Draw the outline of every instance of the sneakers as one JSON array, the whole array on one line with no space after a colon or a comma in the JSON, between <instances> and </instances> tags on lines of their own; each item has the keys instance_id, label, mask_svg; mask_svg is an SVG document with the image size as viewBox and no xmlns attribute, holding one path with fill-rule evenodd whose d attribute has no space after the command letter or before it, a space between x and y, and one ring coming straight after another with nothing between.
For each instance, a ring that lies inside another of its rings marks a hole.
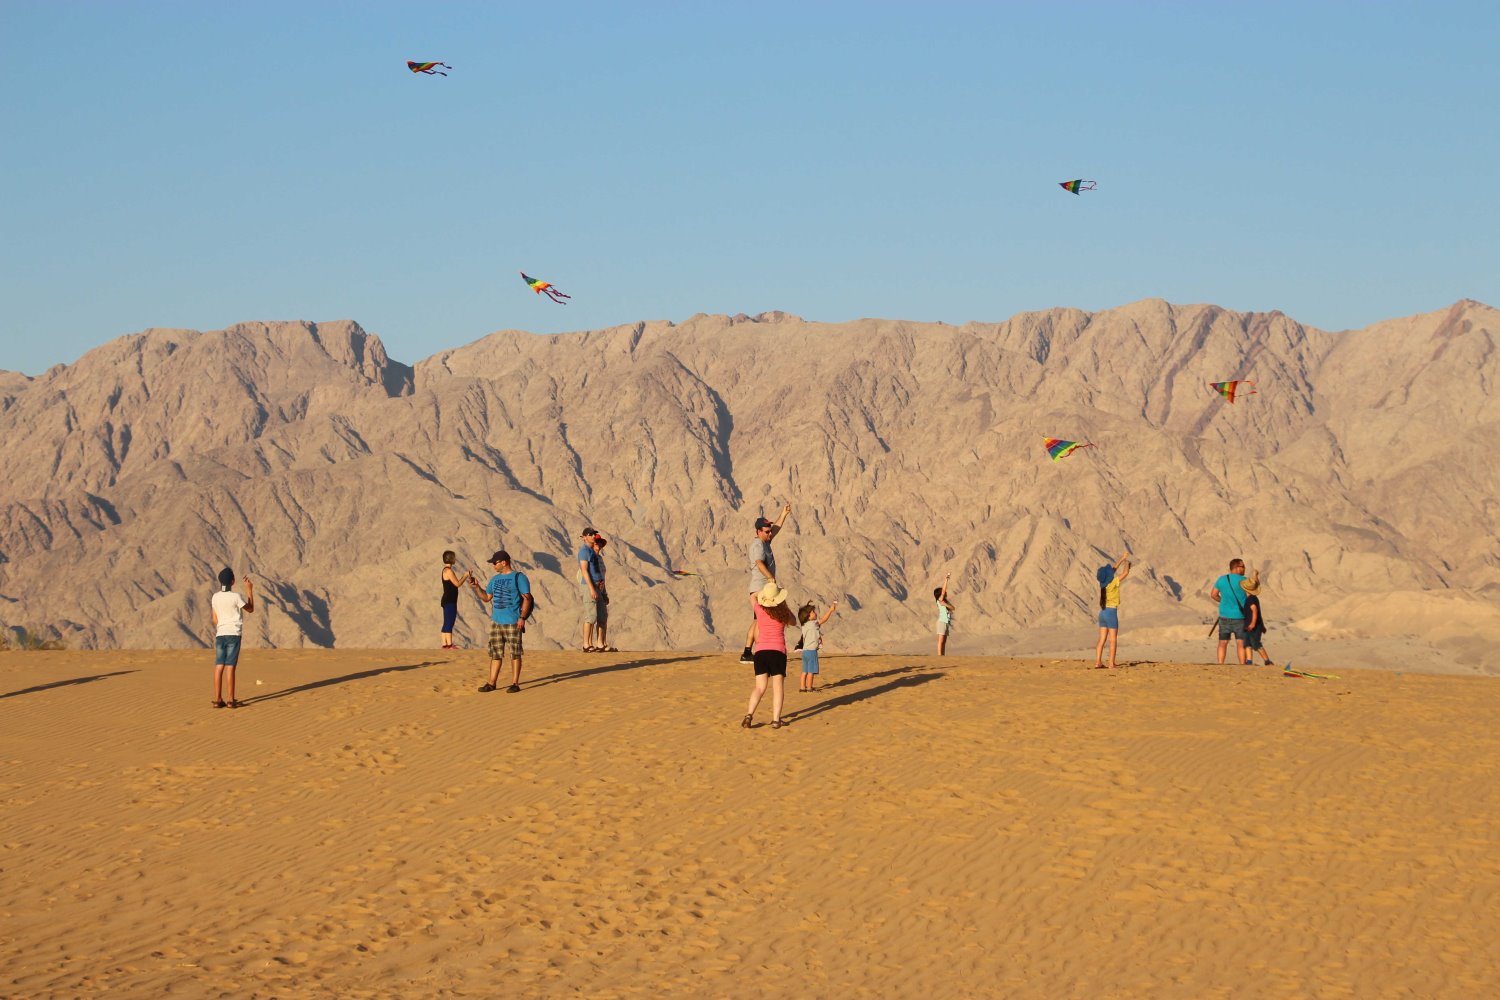
<instances>
[{"instance_id":1,"label":"sneakers","mask_svg":"<svg viewBox=\"0 0 1500 1000\"><path fill-rule=\"evenodd\" d=\"M752 664L753 666L754 660L753 653L751 647L747 646L744 649L740 657L739 662L742 664Z\"/></svg>"}]
</instances>

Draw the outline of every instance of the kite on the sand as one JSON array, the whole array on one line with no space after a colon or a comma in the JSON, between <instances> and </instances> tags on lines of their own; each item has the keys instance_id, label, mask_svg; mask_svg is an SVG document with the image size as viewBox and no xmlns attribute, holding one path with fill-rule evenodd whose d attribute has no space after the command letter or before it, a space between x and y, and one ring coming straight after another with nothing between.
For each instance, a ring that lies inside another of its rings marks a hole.
<instances>
[{"instance_id":1,"label":"kite on the sand","mask_svg":"<svg viewBox=\"0 0 1500 1000\"><path fill-rule=\"evenodd\" d=\"M1054 462L1069 455L1076 450L1089 447L1096 447L1091 443L1083 443L1058 439L1044 439L1044 446Z\"/></svg>"},{"instance_id":2,"label":"kite on the sand","mask_svg":"<svg viewBox=\"0 0 1500 1000\"><path fill-rule=\"evenodd\" d=\"M1078 196L1083 191L1091 191L1096 190L1097 186L1096 182L1092 180L1075 179L1069 181L1059 182L1061 187L1065 190Z\"/></svg>"},{"instance_id":3,"label":"kite on the sand","mask_svg":"<svg viewBox=\"0 0 1500 1000\"><path fill-rule=\"evenodd\" d=\"M1325 675L1293 669L1289 662L1283 668L1283 676L1297 678L1328 679L1341 679L1336 675Z\"/></svg>"},{"instance_id":4,"label":"kite on the sand","mask_svg":"<svg viewBox=\"0 0 1500 1000\"><path fill-rule=\"evenodd\" d=\"M446 69L452 69L450 65L440 62L423 62L407 61L407 65L412 73L420 73L428 75L441 75L446 76L449 75L436 67L442 67Z\"/></svg>"},{"instance_id":5,"label":"kite on the sand","mask_svg":"<svg viewBox=\"0 0 1500 1000\"><path fill-rule=\"evenodd\" d=\"M544 280L530 277L521 271L521 276L528 286L537 294L545 294L555 302L559 304L564 304L564 300L572 297L557 290L552 284Z\"/></svg>"},{"instance_id":6,"label":"kite on the sand","mask_svg":"<svg viewBox=\"0 0 1500 1000\"><path fill-rule=\"evenodd\" d=\"M675 577L680 578L691 577L695 577L699 574L683 570L673 569L668 571Z\"/></svg>"},{"instance_id":7,"label":"kite on the sand","mask_svg":"<svg viewBox=\"0 0 1500 1000\"><path fill-rule=\"evenodd\" d=\"M1248 380L1236 380L1223 382L1209 382L1211 388L1230 403L1235 401L1236 394L1259 394L1254 387L1255 382ZM1242 386L1252 387L1247 389L1238 388Z\"/></svg>"}]
</instances>

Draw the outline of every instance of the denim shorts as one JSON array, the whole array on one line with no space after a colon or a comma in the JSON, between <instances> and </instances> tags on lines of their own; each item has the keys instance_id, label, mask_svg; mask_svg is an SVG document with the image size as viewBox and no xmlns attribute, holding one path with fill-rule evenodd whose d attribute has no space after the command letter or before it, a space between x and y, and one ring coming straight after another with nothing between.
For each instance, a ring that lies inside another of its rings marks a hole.
<instances>
[{"instance_id":1,"label":"denim shorts","mask_svg":"<svg viewBox=\"0 0 1500 1000\"><path fill-rule=\"evenodd\" d=\"M1228 618L1220 617L1218 641L1227 641L1231 639L1246 641L1247 635L1245 627L1247 621L1243 618Z\"/></svg>"},{"instance_id":2,"label":"denim shorts","mask_svg":"<svg viewBox=\"0 0 1500 1000\"><path fill-rule=\"evenodd\" d=\"M1098 616L1098 623L1101 628L1118 630L1119 626L1118 617L1118 608L1111 607L1100 609Z\"/></svg>"},{"instance_id":3,"label":"denim shorts","mask_svg":"<svg viewBox=\"0 0 1500 1000\"><path fill-rule=\"evenodd\" d=\"M812 649L804 649L802 652L802 672L811 675L817 675L819 672L819 659L818 650Z\"/></svg>"},{"instance_id":4,"label":"denim shorts","mask_svg":"<svg viewBox=\"0 0 1500 1000\"><path fill-rule=\"evenodd\" d=\"M236 666L240 653L242 636L237 635L216 636L215 645L215 665Z\"/></svg>"}]
</instances>

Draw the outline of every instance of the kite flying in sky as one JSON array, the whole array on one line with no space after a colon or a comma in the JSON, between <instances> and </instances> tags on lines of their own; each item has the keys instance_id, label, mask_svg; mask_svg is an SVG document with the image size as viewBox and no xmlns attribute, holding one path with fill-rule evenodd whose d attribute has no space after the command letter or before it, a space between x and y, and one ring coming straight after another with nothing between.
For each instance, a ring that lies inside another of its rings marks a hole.
<instances>
[{"instance_id":1,"label":"kite flying in sky","mask_svg":"<svg viewBox=\"0 0 1500 1000\"><path fill-rule=\"evenodd\" d=\"M447 69L452 69L450 65L440 62L423 62L407 61L407 65L411 72L429 75L440 75L447 76L448 74L436 68L441 67Z\"/></svg>"},{"instance_id":2,"label":"kite flying in sky","mask_svg":"<svg viewBox=\"0 0 1500 1000\"><path fill-rule=\"evenodd\" d=\"M1094 447L1093 443L1082 443L1050 438L1044 440L1044 446L1054 462L1069 455L1074 451L1083 448Z\"/></svg>"},{"instance_id":3,"label":"kite flying in sky","mask_svg":"<svg viewBox=\"0 0 1500 1000\"><path fill-rule=\"evenodd\" d=\"M1059 182L1061 187L1073 194L1078 195L1083 191L1092 191L1097 189L1097 182L1090 180L1076 179L1063 182Z\"/></svg>"},{"instance_id":4,"label":"kite flying in sky","mask_svg":"<svg viewBox=\"0 0 1500 1000\"><path fill-rule=\"evenodd\" d=\"M1252 387L1256 384L1248 379L1222 382L1213 382L1209 383L1212 389L1229 402L1233 403L1237 394L1258 394L1257 390ZM1240 386L1249 386L1253 388L1241 389Z\"/></svg>"},{"instance_id":5,"label":"kite flying in sky","mask_svg":"<svg viewBox=\"0 0 1500 1000\"><path fill-rule=\"evenodd\" d=\"M568 294L562 293L547 281L530 277L521 271L521 277L536 294L545 294L555 302L559 304L566 304L563 300L571 298Z\"/></svg>"}]
</instances>

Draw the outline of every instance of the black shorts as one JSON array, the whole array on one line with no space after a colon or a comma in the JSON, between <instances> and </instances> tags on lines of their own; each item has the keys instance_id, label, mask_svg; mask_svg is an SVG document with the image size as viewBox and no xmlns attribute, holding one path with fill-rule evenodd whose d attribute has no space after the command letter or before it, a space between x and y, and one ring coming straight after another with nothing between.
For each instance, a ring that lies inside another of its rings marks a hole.
<instances>
[{"instance_id":1,"label":"black shorts","mask_svg":"<svg viewBox=\"0 0 1500 1000\"><path fill-rule=\"evenodd\" d=\"M779 676L785 677L787 669L787 655L785 651L775 650L761 650L754 653L754 673L758 675Z\"/></svg>"}]
</instances>

